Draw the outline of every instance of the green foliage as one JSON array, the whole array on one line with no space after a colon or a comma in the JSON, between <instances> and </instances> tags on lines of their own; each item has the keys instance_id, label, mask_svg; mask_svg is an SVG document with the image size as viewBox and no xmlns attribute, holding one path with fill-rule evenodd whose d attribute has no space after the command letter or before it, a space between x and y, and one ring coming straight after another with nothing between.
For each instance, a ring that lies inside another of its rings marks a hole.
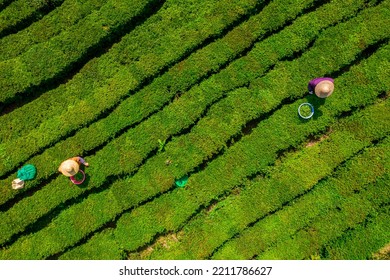
<instances>
[{"instance_id":1,"label":"green foliage","mask_svg":"<svg viewBox=\"0 0 390 280\"><path fill-rule=\"evenodd\" d=\"M52 11L40 20L32 24L28 27L14 34L5 37L0 40L0 60L5 60L13 58L28 50L32 45L44 42L56 35L67 29L89 14L93 11L99 9L107 0L95 0L83 1L65 0L62 5Z\"/></svg>"},{"instance_id":2,"label":"green foliage","mask_svg":"<svg viewBox=\"0 0 390 280\"><path fill-rule=\"evenodd\" d=\"M346 89L350 83L361 85L357 88L365 94L365 101L351 99L346 95L340 95L338 102L344 106L335 111L335 103L328 102L323 109L326 115L315 123L301 124L296 118L295 109L301 100L283 108L254 130L251 135L245 137L237 144L231 147L228 152L208 165L207 172L202 172L190 177L188 192L180 192L178 198L182 203L181 211L171 211L178 208L165 207L165 211L159 211L157 216L152 216L158 220L169 213L179 216L172 226L177 226L202 204L210 200L218 193L225 191L227 187L241 183L243 178L266 166L275 160L277 152L282 149L299 144L309 135L320 131L326 126L335 121L335 117L342 112L358 104L364 105L371 102L381 90L388 89L384 85L378 84L378 78L367 83L356 78L372 66L380 64L390 51L388 47L382 49L373 55L365 62L345 74L337 80L341 91ZM173 185L173 179L179 177L193 168L212 152L205 149L219 144L214 142L211 137L207 145L200 125L199 132L202 137L202 141L196 141L197 133L188 134L166 146L166 152L150 159L134 176L121 180L116 181L106 190L96 194L91 194L88 199L65 210L52 222L51 226L44 229L26 239L21 239L2 252L2 258L18 258L18 246L32 249L23 250L23 258L37 258L37 252L27 244L31 242L37 243L51 236L63 234L65 238L59 238L48 247L39 251L40 256L54 253L86 236L89 232L107 222L124 210L136 205L144 200L168 189ZM91 165L90 170L94 174L89 183L89 187L101 185L105 179L104 174L115 174L116 170L115 164L107 161L111 159L120 163L129 161L121 161L129 155L121 155L117 149L110 150L106 149L98 153L89 161ZM141 226L137 228L136 236L130 236L128 230L118 232L116 237L124 247L130 249L142 238L152 237L144 232L149 229L143 219ZM176 153L180 153L180 157L172 157L175 161L183 156L183 143L188 154L184 158L193 160L182 162L177 169L159 168L167 156ZM17 218L24 220L35 220L39 212L44 213L51 206L46 202L44 211L39 207L27 211L27 199L25 199L26 204L18 203L12 210L19 206L26 213ZM63 188L59 182L62 178L57 178L58 190L54 189L56 183L50 185L50 189L45 187L34 195L35 202L39 200L38 196L51 197L50 192L57 193ZM279 139L284 141L275 142L273 135L275 131L286 134L294 130L294 136L286 137L282 134ZM13 230L18 230L17 221L13 220L14 227L10 230L1 230L3 238ZM297 62L316 58L307 56L287 64L297 65ZM95 160L105 161L101 170L98 163L93 167ZM13 216L9 210L2 220ZM80 193L80 190L72 189L68 193ZM186 196L199 198L196 200L188 200ZM75 221L77 216L77 224L70 224L66 221ZM123 229L127 228L121 222L117 224ZM286 123L290 123L288 129L282 129ZM171 200L167 200L165 206L169 205ZM76 213L84 213L82 218ZM244 161L245 165L236 164ZM72 233L71 237L64 233ZM109 157L103 154L109 152ZM67 192L61 191L62 196ZM315 54L315 49L310 52ZM371 85L376 85L374 90ZM201 145L197 149L195 145Z\"/></svg>"},{"instance_id":3,"label":"green foliage","mask_svg":"<svg viewBox=\"0 0 390 280\"><path fill-rule=\"evenodd\" d=\"M44 10L54 6L59 6L65 0L34 0L28 1L22 0L18 0L13 2L3 10L0 14L0 36L2 36L8 32L13 32L17 31L16 26L24 21L34 19L34 20L38 19L44 15Z\"/></svg>"},{"instance_id":4,"label":"green foliage","mask_svg":"<svg viewBox=\"0 0 390 280\"><path fill-rule=\"evenodd\" d=\"M133 171L147 154L149 150L147 149L151 144L154 149L158 139L156 132L160 130L161 124L154 121L160 117L156 117L136 128L139 133L134 133L130 131L122 137L117 139L110 143L110 146L101 151L95 158L99 162L94 162L95 159L88 160L91 166L87 171L96 174L89 183L90 188L100 186L104 183L106 177L120 173ZM60 177L53 182L51 187L44 188L34 196L34 200L41 201L45 201L46 205L42 207L37 203L29 203L29 199L24 200L9 211L6 215L10 217L19 211L23 211L24 214L16 218L13 223L18 225L13 230L9 230L4 231L5 238L10 238L15 231L19 231L37 218L56 206L86 191L86 189L78 189L63 193L62 197L55 195L56 190L65 189L69 182ZM50 167L53 173L60 163L60 155L64 155L62 158L70 157L69 148L65 143L66 150L60 149L48 153L46 157L40 157L38 162L30 161L35 163L42 176L49 176L45 170L41 171L40 167L47 170L47 164L48 160L54 164ZM171 122L171 126L175 129L181 129L176 122ZM90 134L85 134L86 139L91 139ZM133 152L127 149L133 146L135 144ZM151 137L140 137L145 134ZM147 143L139 142L140 138ZM4 226L7 227L11 224L5 223ZM126 151L121 156L120 151ZM181 107L180 103L174 106ZM52 197L48 201L46 197ZM105 157L106 153L111 156ZM178 112L176 109L171 112ZM92 135L100 136L97 133ZM172 113L167 112L168 116ZM142 155L137 154L141 151ZM71 150L73 154L76 151ZM11 195L13 193L7 192Z\"/></svg>"},{"instance_id":5,"label":"green foliage","mask_svg":"<svg viewBox=\"0 0 390 280\"><path fill-rule=\"evenodd\" d=\"M388 176L384 176L375 181L374 177L374 182L367 186L359 193L354 193L346 200L340 199L338 208L334 208L329 211L322 212L312 223L309 227L300 229L292 235L283 240L283 239L274 246L263 253L258 255L258 259L296 259L307 258L315 252L319 252L322 246L331 240L340 237L346 231L353 229L370 217L378 215L381 211L381 204L390 202L387 195L385 194L389 192ZM348 177L352 178L356 173L351 172ZM349 184L348 181L343 181L340 183ZM358 185L353 185L357 189ZM371 247L371 251L376 248ZM388 151L389 146L385 147Z\"/></svg>"},{"instance_id":6,"label":"green foliage","mask_svg":"<svg viewBox=\"0 0 390 280\"><path fill-rule=\"evenodd\" d=\"M254 210L262 208L264 204L270 204L266 212L259 210L264 215L258 215L259 221L252 226L242 231L240 235L226 243L212 258L219 259L247 259L271 249L277 243L288 239L301 229L308 228L313 221L321 219L333 211L340 211L342 203L349 200L350 196L363 190L368 183L375 182L377 176L385 175L384 167L386 158L375 158L376 155L383 155L388 146L388 143L371 148L348 160L345 166L341 167L335 174L330 173L335 166L329 160L332 156L337 157L336 153L326 154L333 149L337 149L336 145L340 142L339 136L351 129L353 124L359 121L357 114L348 125L347 131L335 131L326 142L320 143L318 147L320 153L313 158L312 148L306 151L300 152L295 156L287 158L283 163L272 171L271 178L254 183L248 193L254 195L255 192L265 194L270 201L256 205ZM304 172L304 166L300 172L295 171L297 176L295 181L287 181L291 168L302 164L308 158L317 164L310 167L310 172ZM267 195L277 185L286 192L282 194L282 190L278 192L282 197L277 205L271 205L271 200L279 200L274 196ZM351 185L349 181L361 172L361 168L367 171L368 176L362 181L355 180ZM316 176L316 171L322 169L327 170L327 174L331 174L324 180ZM305 257L309 258L313 255L321 255L320 250L306 253ZM301 193L305 192L305 196L299 197L298 186L302 185ZM288 205L282 208L282 202L291 201ZM275 211L275 214L267 216L267 211ZM238 197L237 201L244 201L245 197ZM309 182L307 178L317 178ZM258 246L248 246L248 244L255 244ZM345 149L343 143L340 149ZM346 148L349 142L345 142ZM255 191L258 187L262 189ZM359 195L364 198L364 194ZM284 201L285 197L289 199ZM357 145L354 149L359 148ZM351 153L355 152L351 149Z\"/></svg>"},{"instance_id":7,"label":"green foliage","mask_svg":"<svg viewBox=\"0 0 390 280\"><path fill-rule=\"evenodd\" d=\"M129 125L145 118L152 110L156 110L173 95L178 91L184 90L195 82L197 77L205 76L204 69L212 69L226 62L230 55L230 51L225 53L219 52L220 56L213 61L209 62L208 68L203 67L198 69L198 61L204 61L209 56L215 52L220 46L225 46L228 42L232 47L234 42L229 39L231 34L233 37L243 31L244 26L251 29L257 21L252 20L235 29L224 38L208 46L192 55L189 59L183 61L162 77L157 79L149 86L145 88L138 94L126 100L113 112L105 119L92 125L86 129L81 129L76 136L68 139L57 147L53 153L61 153L61 147L71 147L75 153L82 154L91 149L109 140L118 131ZM73 118L74 122L70 122L69 120L65 123L58 120L54 122L49 120L47 125L42 124L39 130L19 138L15 141L10 141L6 144L8 151L13 153L14 167L24 159L38 151L43 146L47 145L49 141L54 141L57 137L66 133L66 128L72 128L79 125L80 121L87 121L85 114L81 116L77 113L77 117ZM13 114L5 115L9 119L4 121L4 125L9 125L9 130L3 130L8 136L12 133L16 136L21 133L18 128L22 129L22 125L27 123L31 126L31 122L36 120L22 121L29 114L19 110ZM226 84L224 90L228 90L241 85L247 81L246 79L237 83L230 82ZM231 70L222 72L216 79L218 84L223 83L224 77L229 77ZM198 90L194 89L194 94L202 94L207 99L207 93L208 87L206 86ZM254 69L259 77L267 68L268 64L264 64L263 69ZM268 30L260 25L258 30L262 30L259 36ZM79 113L72 106L66 114L74 112ZM258 19L268 15L261 13L253 19ZM205 84L212 85L216 82L214 80ZM24 147L19 149L16 153L14 147ZM261 52L262 47L260 45L256 50ZM57 92L50 96L57 96L61 93ZM108 102L102 102L101 105L106 106ZM45 132L49 130L51 131L50 136ZM283 40L283 34L277 36ZM37 106L48 106L43 104L37 104ZM39 168L47 168L46 164ZM211 99L205 101L210 102L216 99ZM90 135L96 135L92 139ZM63 103L57 102L58 106ZM8 169L13 167L7 165ZM80 88L80 93L84 90ZM45 135L44 139L40 135ZM37 109L30 108L32 111ZM276 63L277 57L274 58ZM241 60L248 59L246 57ZM59 134L55 134L58 130ZM251 38L252 41L256 38Z\"/></svg>"},{"instance_id":8,"label":"green foliage","mask_svg":"<svg viewBox=\"0 0 390 280\"><path fill-rule=\"evenodd\" d=\"M161 139L158 139L159 147L158 152L162 152L164 149L166 142L166 140L162 141Z\"/></svg>"},{"instance_id":9,"label":"green foliage","mask_svg":"<svg viewBox=\"0 0 390 280\"><path fill-rule=\"evenodd\" d=\"M151 258L205 258L232 236L241 235L227 243L213 257L250 258L257 254L262 258L326 258L333 252L334 244L341 244L352 235L351 227L373 235L379 229L369 227L371 220L380 228L381 206L387 202L387 186L376 191L376 184L381 186L387 182L389 148L388 101L377 100L389 91L389 0L374 7L374 0L331 1L323 6L311 0L289 1L273 0L255 15L262 5L260 1L167 1L158 12L146 19L148 8L157 1L111 1L84 16L53 37L57 31L15 58L0 62L4 92L0 100L6 101L28 93L28 88L68 72L69 66L89 56L90 48L101 49L103 41L108 42L129 22L135 23L134 29L102 56L88 62L71 81L0 118L0 177L27 160L38 168L38 177L18 193L1 187L0 205L9 209L0 213L0 245L9 244L0 250L0 259L42 259L77 245L60 258L98 259L125 258L124 250L133 251L149 243L160 234L177 231L177 240L168 242L171 250L157 244L153 253L144 252L130 257ZM54 176L61 161L76 154L88 156L87 179L82 189L74 186L63 176ZM307 90L306 82L314 77L335 74L336 92L322 103L312 95L302 99ZM303 121L295 114L298 105L306 101L315 105L316 115L309 121ZM330 128L328 138L312 147L304 148L305 142ZM356 253L360 256L383 245L384 235L368 244L369 249ZM250 245L260 238L270 241L255 248L236 241L245 236ZM175 179L187 174L189 178L186 188L175 188ZM248 177L260 172L267 177L248 182ZM279 156L288 149L300 150L284 157ZM0 181L6 185L14 178L10 176ZM306 14L305 9L315 4L317 8ZM265 231L250 231L265 224ZM249 19L234 27L244 17ZM19 38L29 38L22 31ZM284 253L283 246L291 249Z\"/></svg>"},{"instance_id":10,"label":"green foliage","mask_svg":"<svg viewBox=\"0 0 390 280\"><path fill-rule=\"evenodd\" d=\"M214 25L212 30L208 30L204 27L207 32L195 41L188 41L185 37L180 40L172 40L172 36L181 38L180 34L189 33L188 29L183 28L170 32L166 30L157 30L163 37L166 44L163 48L159 45L154 43L156 48L149 53L143 52L139 54L131 49L146 40L144 48L153 44L153 39L149 42L145 39L150 32L150 28L147 24L140 34L129 34L115 48L112 53L97 63L93 63L78 75L69 86L52 91L43 97L3 117L2 122L7 129L1 130L0 135L7 140L16 137L15 141L7 141L6 145L13 151L12 147L24 147L14 157L16 166L27 157L54 143L76 129L84 126L99 116L104 111L113 106L131 91L140 86L144 79L156 74L163 65L177 59L189 49L203 40L217 32L221 32L221 24L229 24L229 22ZM206 57L213 52L213 48L194 56L176 67L161 79L157 80L152 86L146 88L134 97L129 99L110 115L109 119L98 125L101 132L95 135L101 135L103 139L96 146L100 145L109 139L118 131L129 125L129 118L135 123L141 120L170 100L179 90L187 87L196 82L197 76L201 75L205 76L204 68L198 70L197 59ZM136 80L130 78L134 75L138 75L143 67L143 58L150 62L150 57L153 57L154 67L148 75ZM140 61L136 67L132 64L133 69L121 66L120 71L114 67L123 63L111 62L120 60L124 56L132 56L134 60ZM207 69L212 69L226 62L226 54L222 54L220 58L210 64ZM192 32L199 32L205 19L198 18L199 25L193 27ZM155 56L152 51L167 52L164 56ZM31 119L28 112L40 112L35 118ZM153 27L158 21L156 16L149 24ZM115 71L107 67L104 72L99 69L107 66L108 63ZM167 18L172 17L166 13L172 8L168 6L165 12ZM189 13L187 3L183 12ZM86 142L94 142L89 135ZM115 73L115 77L110 77L111 70ZM172 48L176 50L173 57L171 52ZM129 49L123 49L127 44ZM225 41L217 44L224 45ZM191 21L191 17L185 20ZM177 52L181 49L181 54ZM45 108L44 113L41 108ZM52 131L48 135L47 131ZM78 101L79 105L75 106Z\"/></svg>"},{"instance_id":11,"label":"green foliage","mask_svg":"<svg viewBox=\"0 0 390 280\"><path fill-rule=\"evenodd\" d=\"M230 55L230 51L226 53L219 52L221 57L207 67L198 68L198 61L205 61L207 57L213 54L223 46L229 43L230 49L237 40L231 40L246 29L263 30L259 36L266 32L266 26L270 24L269 22L256 25L259 19L269 17L276 5L285 5L277 2L268 10L264 11L247 23L235 29L221 40L196 53L187 60L182 62L168 73L143 90L137 95L124 101L119 108L112 113L109 117L85 133L88 137L81 136L74 140L75 145L79 146L79 143L87 143L91 145L99 145L111 137L115 132L130 124L138 121L157 109L173 95L177 92L185 89L196 81L196 77L205 74L204 69L212 69L226 61ZM199 90L197 94L204 94L210 91L218 90L219 96L223 92L245 84L253 77L258 77L280 58L307 47L312 37L301 34L296 46L289 44L288 33L294 34L304 26L306 26L305 20L317 23L320 16L335 7L325 5L322 9L298 19L296 23L267 40L258 44L247 56L232 63L230 67L220 74L213 77ZM88 114L84 111L81 118L78 111L72 105L62 116L50 119L41 124L37 130L6 144L14 154L14 166L50 143L54 142L58 137L66 135L69 130L87 123L90 117L94 117L100 111L110 104L107 99L98 104L99 110L95 111L97 96L89 100L93 103L89 112L94 114ZM49 105L37 103L36 107L30 108L7 115L3 123L8 129L3 130L6 135L5 139L9 139L11 135L20 136L23 130L23 124L27 123L31 126L33 121L39 121L39 117L28 121L22 121L28 115L27 110L33 111ZM318 31L322 28L339 20L349 14L341 12L334 17L327 17L328 21L314 28ZM55 111L56 106L64 107L62 102L70 102L65 100L58 100L59 92L53 92L49 98L56 97L55 105L50 105L50 110ZM351 14L363 4L359 2L355 5L347 5L343 11L347 11ZM283 48L283 52L275 53L275 45L288 45L292 48ZM243 77L239 80L235 79L234 74L240 72L252 74ZM77 92L87 93L89 88L77 88ZM15 155L14 146L25 148ZM103 136L102 137L91 139L90 134ZM271 25L267 28L275 28L283 22L276 22L275 27ZM113 103L120 93L116 92L113 96ZM71 122L68 116L75 114ZM127 93L129 89L125 89L120 92ZM50 136L45 132L51 130ZM74 97L75 92L69 93ZM296 9L296 2L292 9ZM210 98L209 102L216 100ZM64 111L57 109L58 113ZM267 57L272 57L271 62ZM292 12L287 15L293 16ZM251 64L252 68L246 66ZM88 106L83 102L84 107ZM65 123L63 119L68 119ZM45 135L44 139L40 135Z\"/></svg>"},{"instance_id":12,"label":"green foliage","mask_svg":"<svg viewBox=\"0 0 390 280\"><path fill-rule=\"evenodd\" d=\"M236 196L231 196L216 205L212 212L199 215L196 220L189 223L182 229L185 234L182 240L169 248L154 249L148 257L152 259L203 259L210 255L216 248L239 232L245 230L248 225L279 209L287 202L315 188L320 188L315 184L326 176L330 175L335 167L375 140L386 135L390 130L385 128L386 118L387 105L380 103L370 107L347 119L340 125L335 126L326 141L320 143L315 147L308 148L291 155L269 172L266 179L260 179L248 185ZM275 230L274 226L260 224L250 231L254 234L245 238L234 240L235 249L233 254L232 245L227 245L227 249L222 249L223 253L219 253L215 257L221 259L249 259L257 253L267 242L263 242L264 235L272 234L259 229L269 228L276 232L283 232L283 230ZM378 169L385 159L369 160L375 154L371 151L364 159L377 176L383 174L384 168ZM296 217L301 223L311 220L305 217L315 213L314 211L306 212L314 207L306 205L300 212L296 211ZM305 195L303 199L309 203L315 203L323 210L324 204L318 199ZM355 126L363 121L365 125L360 127L361 135L350 135L355 130ZM323 196L328 198L337 192L327 190L325 195L321 187L319 197ZM384 127L380 135L369 130L376 125ZM153 207L164 207L163 204L157 204ZM203 243L202 248L194 244ZM275 232L273 235L276 240L278 236ZM342 193L346 193L346 188Z\"/></svg>"},{"instance_id":13,"label":"green foliage","mask_svg":"<svg viewBox=\"0 0 390 280\"><path fill-rule=\"evenodd\" d=\"M156 1L139 0L135 1L123 0L116 1L110 0L96 12L90 14L68 29L64 31L58 36L53 37L46 42L34 45L26 52L15 58L0 62L0 85L2 89L2 94L0 97L0 102L7 102L15 97L18 93L22 93L32 86L36 86L45 81L56 77L82 58L88 49L92 50L97 47L105 41L109 41L111 33L107 33L102 26L108 26L113 32L117 32L127 24L134 18L141 15L149 5L156 4Z\"/></svg>"},{"instance_id":14,"label":"green foliage","mask_svg":"<svg viewBox=\"0 0 390 280\"><path fill-rule=\"evenodd\" d=\"M116 242L114 236L112 235L113 229L106 229L100 232L90 239L90 246L86 247L77 247L73 250L66 253L61 256L60 259L75 260L75 259L79 260L83 259L87 260L90 259L90 253L94 256L98 256L98 260L115 260L124 259L125 255L123 251ZM104 241L99 237L104 236ZM95 242L99 242L96 245ZM84 256L88 256L85 259Z\"/></svg>"},{"instance_id":15,"label":"green foliage","mask_svg":"<svg viewBox=\"0 0 390 280\"><path fill-rule=\"evenodd\" d=\"M324 246L326 250L325 252L329 259L340 259L357 260L370 259L374 258L373 253L388 244L390 237L390 231L389 206L385 207L381 207L376 214L366 218L364 222L359 224L352 230L347 231L337 238L329 242ZM386 181L390 180L389 176L387 176ZM376 187L381 187L384 185L379 185Z\"/></svg>"},{"instance_id":16,"label":"green foliage","mask_svg":"<svg viewBox=\"0 0 390 280\"><path fill-rule=\"evenodd\" d=\"M0 0L0 9L3 9L13 1L14 0Z\"/></svg>"}]
</instances>

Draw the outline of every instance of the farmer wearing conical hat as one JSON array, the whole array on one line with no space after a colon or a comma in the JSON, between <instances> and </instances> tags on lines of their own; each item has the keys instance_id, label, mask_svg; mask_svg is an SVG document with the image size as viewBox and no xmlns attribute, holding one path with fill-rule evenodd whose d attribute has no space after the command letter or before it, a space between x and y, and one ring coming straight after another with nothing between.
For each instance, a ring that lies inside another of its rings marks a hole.
<instances>
[{"instance_id":1,"label":"farmer wearing conical hat","mask_svg":"<svg viewBox=\"0 0 390 280\"><path fill-rule=\"evenodd\" d=\"M308 85L308 89L310 94L316 93L315 94L320 98L325 98L329 96L333 93L334 89L334 80L331 78L326 77L322 77L320 78L316 78L311 80Z\"/></svg>"},{"instance_id":2,"label":"farmer wearing conical hat","mask_svg":"<svg viewBox=\"0 0 390 280\"><path fill-rule=\"evenodd\" d=\"M76 180L75 175L80 171L84 176L84 172L80 169L80 164L82 164L86 166L90 165L81 157L78 156L68 159L61 163L60 167L58 169L59 172L68 177L69 177L72 182L77 184L78 181Z\"/></svg>"}]
</instances>

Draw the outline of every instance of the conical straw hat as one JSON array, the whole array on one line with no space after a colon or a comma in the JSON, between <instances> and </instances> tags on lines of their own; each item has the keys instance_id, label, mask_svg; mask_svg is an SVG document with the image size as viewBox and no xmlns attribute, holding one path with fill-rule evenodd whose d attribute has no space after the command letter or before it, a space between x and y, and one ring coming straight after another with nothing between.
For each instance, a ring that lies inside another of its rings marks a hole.
<instances>
[{"instance_id":1,"label":"conical straw hat","mask_svg":"<svg viewBox=\"0 0 390 280\"><path fill-rule=\"evenodd\" d=\"M74 176L74 175L78 173L79 169L79 166L77 162L73 160L67 160L63 162L62 162L58 170L64 175L68 177Z\"/></svg>"},{"instance_id":2,"label":"conical straw hat","mask_svg":"<svg viewBox=\"0 0 390 280\"><path fill-rule=\"evenodd\" d=\"M334 84L330 81L325 80L318 83L315 88L315 93L318 97L323 98L325 98L329 96L333 93L334 89Z\"/></svg>"}]
</instances>

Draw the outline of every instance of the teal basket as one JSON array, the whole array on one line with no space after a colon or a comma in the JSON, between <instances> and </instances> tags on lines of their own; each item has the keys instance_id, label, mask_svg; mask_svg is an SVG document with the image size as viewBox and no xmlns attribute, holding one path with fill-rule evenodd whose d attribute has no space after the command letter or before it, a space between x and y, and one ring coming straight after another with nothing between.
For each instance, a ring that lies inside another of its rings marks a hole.
<instances>
[{"instance_id":1,"label":"teal basket","mask_svg":"<svg viewBox=\"0 0 390 280\"><path fill-rule=\"evenodd\" d=\"M17 174L17 178L18 178L24 181L34 179L35 176L37 171L35 166L31 164L29 164L22 167L22 168L18 170Z\"/></svg>"},{"instance_id":2,"label":"teal basket","mask_svg":"<svg viewBox=\"0 0 390 280\"><path fill-rule=\"evenodd\" d=\"M185 187L186 183L187 185L188 180L188 176L185 176L175 181L175 185L178 187L182 188Z\"/></svg>"}]
</instances>

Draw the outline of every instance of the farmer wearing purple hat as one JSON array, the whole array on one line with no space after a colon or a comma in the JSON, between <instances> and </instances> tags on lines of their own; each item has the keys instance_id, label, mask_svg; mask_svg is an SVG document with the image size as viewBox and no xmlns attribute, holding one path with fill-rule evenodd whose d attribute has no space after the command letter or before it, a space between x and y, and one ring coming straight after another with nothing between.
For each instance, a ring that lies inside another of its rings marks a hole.
<instances>
[{"instance_id":1,"label":"farmer wearing purple hat","mask_svg":"<svg viewBox=\"0 0 390 280\"><path fill-rule=\"evenodd\" d=\"M311 80L308 85L309 94L313 94L314 93L320 98L325 98L329 96L333 93L334 89L334 81L332 78L324 77L319 77L321 78L316 78Z\"/></svg>"}]
</instances>

